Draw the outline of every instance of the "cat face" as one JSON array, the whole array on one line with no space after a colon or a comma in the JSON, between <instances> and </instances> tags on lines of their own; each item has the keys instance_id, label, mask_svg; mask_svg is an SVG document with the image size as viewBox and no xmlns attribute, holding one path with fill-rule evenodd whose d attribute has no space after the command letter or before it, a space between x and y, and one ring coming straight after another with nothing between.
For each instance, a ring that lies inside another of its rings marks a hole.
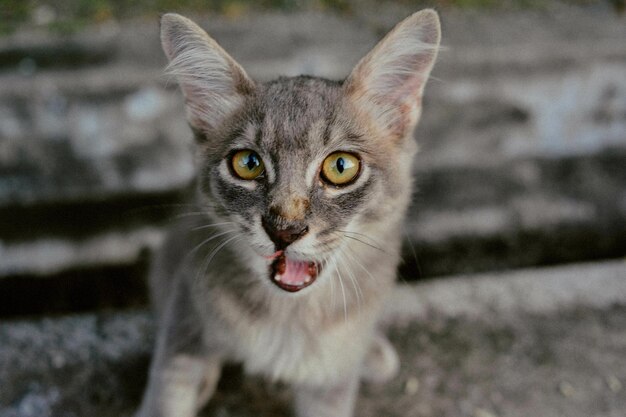
<instances>
[{"instance_id":1,"label":"cat face","mask_svg":"<svg viewBox=\"0 0 626 417\"><path fill-rule=\"evenodd\" d=\"M239 65L196 25L179 15L165 15L162 21L162 43L169 60L171 71L178 79L186 99L188 119L198 138L200 153L200 193L215 218L222 223L231 222L257 257L264 260L267 278L283 291L297 292L312 285L334 259L344 243L353 240L372 247L367 230L386 225L396 225L404 212L411 191L410 168L415 146L410 136L419 117L423 87L434 60L439 39L439 25L435 13L415 15L400 24L368 55L360 62L344 83L309 77L282 78L264 85L253 82Z\"/></svg>"},{"instance_id":2,"label":"cat face","mask_svg":"<svg viewBox=\"0 0 626 417\"><path fill-rule=\"evenodd\" d=\"M380 202L394 198L392 182L401 180L392 176L386 165L390 155L381 155L374 139L368 136L368 131L354 122L343 102L342 88L339 83L304 77L279 80L259 87L258 92L247 100L242 109L210 152L218 158L204 159L205 166L201 177L202 191L218 208L220 220L234 221L248 237L249 244L260 256L277 258L272 267L272 281L280 288L290 291L297 291L313 283L342 241L361 229L360 224L383 214ZM279 281L276 275L283 275Z\"/></svg>"}]
</instances>

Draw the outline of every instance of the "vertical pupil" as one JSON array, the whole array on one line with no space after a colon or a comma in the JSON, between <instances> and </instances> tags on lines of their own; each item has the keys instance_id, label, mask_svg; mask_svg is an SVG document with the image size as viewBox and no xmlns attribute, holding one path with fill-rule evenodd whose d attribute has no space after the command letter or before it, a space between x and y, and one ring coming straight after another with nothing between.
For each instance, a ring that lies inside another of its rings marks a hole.
<instances>
[{"instance_id":1,"label":"vertical pupil","mask_svg":"<svg viewBox=\"0 0 626 417\"><path fill-rule=\"evenodd\" d=\"M340 157L341 158L338 158L336 162L337 170L340 174L343 173L343 172L345 168L345 163L344 159Z\"/></svg>"},{"instance_id":2,"label":"vertical pupil","mask_svg":"<svg viewBox=\"0 0 626 417\"><path fill-rule=\"evenodd\" d=\"M253 170L258 166L258 160L254 154L250 154L245 158L244 163L248 168L248 169L252 171Z\"/></svg>"}]
</instances>

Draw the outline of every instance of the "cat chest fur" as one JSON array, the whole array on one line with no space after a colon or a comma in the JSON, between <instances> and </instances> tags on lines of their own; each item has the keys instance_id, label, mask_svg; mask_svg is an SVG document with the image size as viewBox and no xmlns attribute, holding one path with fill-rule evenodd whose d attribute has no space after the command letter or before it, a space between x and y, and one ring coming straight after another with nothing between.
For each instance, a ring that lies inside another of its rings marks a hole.
<instances>
[{"instance_id":1,"label":"cat chest fur","mask_svg":"<svg viewBox=\"0 0 626 417\"><path fill-rule=\"evenodd\" d=\"M233 356L227 359L242 362L247 373L264 375L270 379L299 384L311 384L318 385L340 380L354 372L366 351L374 327L371 318L378 310L378 305L364 306L358 316L339 317L333 321L315 320L319 315L319 311L310 311L311 320L299 320L296 316L307 316L307 311L274 311L261 319L232 314L234 309L240 309L236 301L227 295L215 299L213 307L224 320L227 344L226 350ZM300 304L302 308L313 310L313 306Z\"/></svg>"}]
</instances>

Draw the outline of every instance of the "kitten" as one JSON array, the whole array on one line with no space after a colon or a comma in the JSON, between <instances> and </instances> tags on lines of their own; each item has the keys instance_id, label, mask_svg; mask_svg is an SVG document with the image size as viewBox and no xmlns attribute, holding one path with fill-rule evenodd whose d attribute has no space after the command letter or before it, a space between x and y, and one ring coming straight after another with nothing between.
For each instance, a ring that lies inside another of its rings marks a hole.
<instances>
[{"instance_id":1,"label":"kitten","mask_svg":"<svg viewBox=\"0 0 626 417\"><path fill-rule=\"evenodd\" d=\"M198 186L196 205L202 208L195 219L184 222L173 231L154 262L151 275L151 294L156 308L159 331L149 381L138 417L192 417L211 397L224 362L242 362L246 371L293 385L297 417L351 417L360 379L383 381L396 375L399 359L387 339L375 329L379 313L393 285L401 246L402 224L412 191L411 166L416 149L412 134L421 112L421 95L437 54L441 29L436 11L424 9L399 23L355 68L344 82L301 76L257 84L212 38L190 20L175 14L165 14L161 21L161 41L170 63L168 72L175 76L185 97L188 120L197 140Z\"/></svg>"}]
</instances>

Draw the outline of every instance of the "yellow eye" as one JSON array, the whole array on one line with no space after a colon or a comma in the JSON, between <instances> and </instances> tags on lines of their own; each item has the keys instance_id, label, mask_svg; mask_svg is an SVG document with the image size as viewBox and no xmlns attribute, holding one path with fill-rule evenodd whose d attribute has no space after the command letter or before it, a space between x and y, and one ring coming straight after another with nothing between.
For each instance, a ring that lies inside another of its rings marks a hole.
<instances>
[{"instance_id":1,"label":"yellow eye","mask_svg":"<svg viewBox=\"0 0 626 417\"><path fill-rule=\"evenodd\" d=\"M344 152L335 152L328 156L323 162L321 172L322 178L332 185L344 185L354 180L358 175L360 171L360 160L355 155Z\"/></svg>"},{"instance_id":2,"label":"yellow eye","mask_svg":"<svg viewBox=\"0 0 626 417\"><path fill-rule=\"evenodd\" d=\"M246 180L253 180L260 176L264 171L264 165L260 157L256 152L249 150L243 150L235 153L232 157L231 164L233 171L237 177Z\"/></svg>"}]
</instances>

